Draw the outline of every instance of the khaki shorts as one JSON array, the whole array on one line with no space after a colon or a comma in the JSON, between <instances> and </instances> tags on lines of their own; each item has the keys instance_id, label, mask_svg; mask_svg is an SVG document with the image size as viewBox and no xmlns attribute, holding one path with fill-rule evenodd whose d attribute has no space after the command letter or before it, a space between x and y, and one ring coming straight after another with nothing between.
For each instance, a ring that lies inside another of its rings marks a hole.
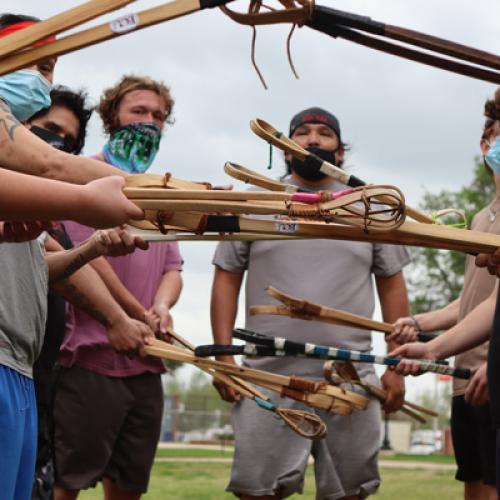
<instances>
[{"instance_id":1,"label":"khaki shorts","mask_svg":"<svg viewBox=\"0 0 500 500\"><path fill-rule=\"evenodd\" d=\"M104 477L108 477L124 490L135 492L146 492L160 432L163 408L163 393L160 375L151 373L123 378L115 378L102 375L77 367L61 370L57 381L54 413L55 427L54 440L56 477L56 484L64 489L77 490L92 487Z\"/></svg>"},{"instance_id":2,"label":"khaki shorts","mask_svg":"<svg viewBox=\"0 0 500 500\"><path fill-rule=\"evenodd\" d=\"M355 494L364 498L376 492L380 483L377 458L380 445L381 411L379 402L372 398L366 411L354 411L350 416L341 416L321 411L315 411L327 425L328 433L325 439L315 442L304 438L295 433L276 415L257 406L253 401L244 398L233 406L233 423L235 438L235 451L230 482L227 489L237 496L245 495L254 496L278 495L281 499L302 491L306 467L310 455L314 456L314 468L316 483L316 499L321 500L334 500ZM287 398L278 398L275 393L262 389L278 406L314 410ZM366 395L362 389L351 389ZM360 369L360 375L367 377L366 373Z\"/></svg>"}]
</instances>

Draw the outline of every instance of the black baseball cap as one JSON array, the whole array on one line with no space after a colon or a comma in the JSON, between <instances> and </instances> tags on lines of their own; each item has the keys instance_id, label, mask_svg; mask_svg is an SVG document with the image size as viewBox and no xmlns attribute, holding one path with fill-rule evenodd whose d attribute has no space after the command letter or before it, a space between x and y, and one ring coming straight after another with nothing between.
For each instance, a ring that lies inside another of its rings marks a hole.
<instances>
[{"instance_id":1,"label":"black baseball cap","mask_svg":"<svg viewBox=\"0 0 500 500\"><path fill-rule=\"evenodd\" d=\"M311 123L324 124L333 130L337 135L340 141L341 136L339 120L334 115L323 109L318 107L312 107L297 113L292 119L290 123L289 137L291 137L298 127L304 124Z\"/></svg>"}]
</instances>

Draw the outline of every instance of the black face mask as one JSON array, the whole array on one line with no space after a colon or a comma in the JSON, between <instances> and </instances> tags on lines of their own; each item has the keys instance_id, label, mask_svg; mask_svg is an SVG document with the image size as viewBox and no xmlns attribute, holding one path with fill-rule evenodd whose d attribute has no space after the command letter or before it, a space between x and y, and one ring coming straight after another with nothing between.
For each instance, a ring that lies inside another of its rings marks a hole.
<instances>
[{"instance_id":1,"label":"black face mask","mask_svg":"<svg viewBox=\"0 0 500 500\"><path fill-rule=\"evenodd\" d=\"M293 158L290 165L291 169L304 179L312 181L317 181L323 179L328 176L320 171L321 164L313 158L308 157L304 162L294 157ZM338 149L334 151L329 151L316 147L310 147L306 150L323 160L336 165L335 153Z\"/></svg>"},{"instance_id":2,"label":"black face mask","mask_svg":"<svg viewBox=\"0 0 500 500\"><path fill-rule=\"evenodd\" d=\"M30 130L32 133L38 137L51 146L59 150L68 152L66 142L63 138L58 135L43 128L36 126L32 126Z\"/></svg>"}]
</instances>

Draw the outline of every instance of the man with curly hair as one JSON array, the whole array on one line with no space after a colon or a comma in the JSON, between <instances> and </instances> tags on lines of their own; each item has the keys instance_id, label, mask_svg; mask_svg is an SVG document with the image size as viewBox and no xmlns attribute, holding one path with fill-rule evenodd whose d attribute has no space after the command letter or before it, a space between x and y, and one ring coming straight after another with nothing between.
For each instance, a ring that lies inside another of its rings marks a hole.
<instances>
[{"instance_id":1,"label":"man with curly hair","mask_svg":"<svg viewBox=\"0 0 500 500\"><path fill-rule=\"evenodd\" d=\"M106 499L138 499L146 491L160 432L163 409L163 396L161 378L164 368L161 361L151 357L131 359L115 355L109 344L102 326L82 311L73 309L59 357L60 371L57 383L54 410L55 429L54 438L56 474L55 500L67 500L76 498L80 490L94 486L102 480ZM143 173L150 167L158 150L164 125L170 119L173 103L169 90L163 83L144 77L129 75L104 92L97 108L109 138L102 150L95 158L129 173ZM158 243L145 252L116 259L96 259L93 265L113 295L130 317L143 320L147 315L158 335L165 334L170 323L170 310L180 295L182 260L176 243ZM87 237L90 228L69 222L66 226L73 243L78 244Z\"/></svg>"}]
</instances>

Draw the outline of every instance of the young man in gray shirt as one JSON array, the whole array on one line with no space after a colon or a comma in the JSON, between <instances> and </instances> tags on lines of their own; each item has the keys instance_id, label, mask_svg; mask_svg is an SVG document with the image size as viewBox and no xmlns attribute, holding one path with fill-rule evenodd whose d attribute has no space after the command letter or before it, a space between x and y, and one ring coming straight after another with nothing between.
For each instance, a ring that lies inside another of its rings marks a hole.
<instances>
[{"instance_id":1,"label":"young man in gray shirt","mask_svg":"<svg viewBox=\"0 0 500 500\"><path fill-rule=\"evenodd\" d=\"M370 317L374 309L374 282L378 293L384 321L392 322L403 312L408 315L408 301L402 270L409 260L406 250L395 246L357 242L326 240L289 241L223 242L217 248L213 261L215 268L211 307L213 334L216 343L229 344L236 316L238 297L244 274L247 270L246 290L246 306L274 303L264 290L270 285L300 298ZM215 384L223 399L234 402L233 415L236 448L231 480L227 489L243 499L273 499L284 498L302 490L305 470L310 453L315 457L315 471L318 499L360 499L376 492L380 482L377 464L377 456L380 443L380 404L372 398L366 411L360 411L346 417L318 411L327 424L329 433L323 441L312 442L297 436L279 420L256 407L252 402L240 398L227 386ZM246 327L268 335L365 351L371 350L371 333L361 330L279 316L260 315L246 317ZM305 148L310 148L326 160L341 166L346 146L342 143L339 123L335 116L318 107L299 112L290 123L290 136ZM322 379L322 362L318 360L287 358L244 359L244 364L279 373ZM340 190L346 187L319 172L312 171L301 162L286 156L288 175L284 180L306 191ZM404 398L404 381L393 372L387 370L380 381L389 394L383 407L386 412L398 411ZM372 365L359 365L360 376L372 383L379 383ZM299 403L287 399L284 406L301 407ZM232 357L221 356L221 360L234 362Z\"/></svg>"}]
</instances>

